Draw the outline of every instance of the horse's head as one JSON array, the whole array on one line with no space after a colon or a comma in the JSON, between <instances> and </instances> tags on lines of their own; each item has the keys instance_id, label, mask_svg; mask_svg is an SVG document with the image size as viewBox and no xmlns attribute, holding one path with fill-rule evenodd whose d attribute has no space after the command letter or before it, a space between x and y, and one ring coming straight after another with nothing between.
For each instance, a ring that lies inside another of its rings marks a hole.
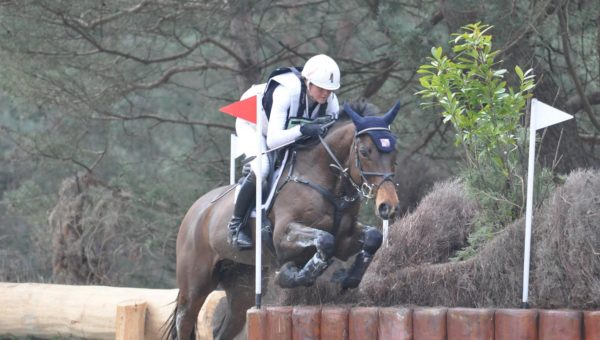
<instances>
[{"instance_id":1,"label":"horse's head","mask_svg":"<svg viewBox=\"0 0 600 340\"><path fill-rule=\"evenodd\" d=\"M394 215L399 202L393 179L395 168L396 151L395 146L396 139L389 127L401 107L399 101L384 116L362 116L352 109L351 105L345 104L344 109L355 125L355 135L353 147L350 174L360 185L364 196L375 197L375 209L378 216L383 219L391 219Z\"/></svg>"}]
</instances>

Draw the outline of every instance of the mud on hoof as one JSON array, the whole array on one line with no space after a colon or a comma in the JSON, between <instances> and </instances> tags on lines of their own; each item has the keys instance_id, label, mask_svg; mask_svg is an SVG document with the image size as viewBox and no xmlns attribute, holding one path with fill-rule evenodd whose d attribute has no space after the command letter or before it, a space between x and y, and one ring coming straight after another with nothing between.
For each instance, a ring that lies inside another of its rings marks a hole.
<instances>
[{"instance_id":1,"label":"mud on hoof","mask_svg":"<svg viewBox=\"0 0 600 340\"><path fill-rule=\"evenodd\" d=\"M275 278L275 282L282 288L293 288L303 286L308 287L313 285L315 282L305 275L301 275L299 269L294 262L291 261L284 264L277 273Z\"/></svg>"}]
</instances>

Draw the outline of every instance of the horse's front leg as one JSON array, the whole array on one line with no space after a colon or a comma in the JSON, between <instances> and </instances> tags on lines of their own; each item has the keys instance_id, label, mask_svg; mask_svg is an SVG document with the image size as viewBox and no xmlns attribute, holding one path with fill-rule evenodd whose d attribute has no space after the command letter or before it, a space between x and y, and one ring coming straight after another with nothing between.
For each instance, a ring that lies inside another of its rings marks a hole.
<instances>
[{"instance_id":1,"label":"horse's front leg","mask_svg":"<svg viewBox=\"0 0 600 340\"><path fill-rule=\"evenodd\" d=\"M334 280L340 283L343 289L358 287L361 281L363 276L371 262L375 254L382 244L382 233L374 227L357 223L356 228L357 232L354 236L342 241L338 248L347 249L360 249L352 265L348 269L344 269L335 274Z\"/></svg>"},{"instance_id":2,"label":"horse's front leg","mask_svg":"<svg viewBox=\"0 0 600 340\"><path fill-rule=\"evenodd\" d=\"M333 255L335 247L335 240L333 235L325 231L309 227L299 223L290 223L285 234L281 239L277 247L279 259L284 261L292 259L294 257L300 257L311 247L316 247L316 252L301 268L297 266L296 262L290 261L284 264L280 269L275 280L278 285L283 288L292 288L302 286L309 286L313 285L315 281L327 268Z\"/></svg>"}]
</instances>

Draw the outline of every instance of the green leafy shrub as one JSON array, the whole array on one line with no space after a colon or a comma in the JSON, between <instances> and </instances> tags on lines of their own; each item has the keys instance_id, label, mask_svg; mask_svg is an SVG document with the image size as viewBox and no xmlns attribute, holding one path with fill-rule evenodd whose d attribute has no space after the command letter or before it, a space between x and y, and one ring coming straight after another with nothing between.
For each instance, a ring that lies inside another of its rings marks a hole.
<instances>
[{"instance_id":1,"label":"green leafy shrub","mask_svg":"<svg viewBox=\"0 0 600 340\"><path fill-rule=\"evenodd\" d=\"M459 253L459 257L468 256L483 242L493 237L495 232L522 214L524 207L524 180L526 153L524 148L527 134L521 123L523 112L535 86L532 70L523 71L518 65L514 68L519 83L517 88L507 86L508 71L499 67L500 62L494 60L500 52L492 50L492 35L486 34L493 26L475 23L463 27L461 33L453 34L454 38L451 42L453 57L445 55L441 47L432 48L429 63L421 65L418 70L422 89L416 93L425 101L421 106L440 108L444 123L451 123L456 132L456 144L464 147L466 164L463 175L471 192L487 213L481 217L475 230L469 237L471 248Z\"/></svg>"}]
</instances>

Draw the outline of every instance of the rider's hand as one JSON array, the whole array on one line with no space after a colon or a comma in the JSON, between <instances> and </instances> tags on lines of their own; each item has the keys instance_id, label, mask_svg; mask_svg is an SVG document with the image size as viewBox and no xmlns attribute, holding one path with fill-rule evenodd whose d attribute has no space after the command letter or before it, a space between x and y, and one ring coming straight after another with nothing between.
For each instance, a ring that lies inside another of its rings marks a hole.
<instances>
[{"instance_id":1,"label":"rider's hand","mask_svg":"<svg viewBox=\"0 0 600 340\"><path fill-rule=\"evenodd\" d=\"M324 134L325 130L323 124L312 122L314 123L307 123L303 125L300 127L300 131L303 135L311 137L316 137L316 136Z\"/></svg>"}]
</instances>

